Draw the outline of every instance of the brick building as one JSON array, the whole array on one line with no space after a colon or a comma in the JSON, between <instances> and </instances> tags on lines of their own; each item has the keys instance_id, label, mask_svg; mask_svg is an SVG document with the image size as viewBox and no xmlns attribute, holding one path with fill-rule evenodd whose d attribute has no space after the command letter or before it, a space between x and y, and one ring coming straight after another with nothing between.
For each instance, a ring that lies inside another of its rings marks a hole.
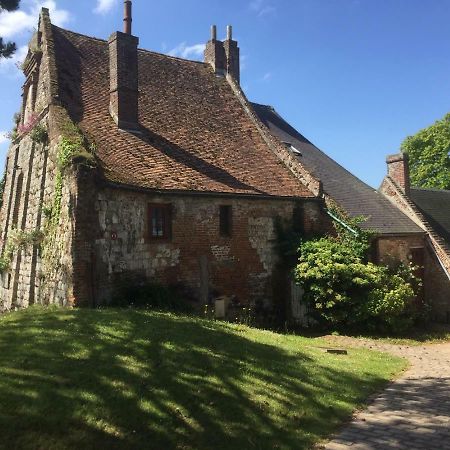
<instances>
[{"instance_id":1,"label":"brick building","mask_svg":"<svg viewBox=\"0 0 450 450\"><path fill-rule=\"evenodd\" d=\"M8 154L3 208L1 214L3 255L10 253L9 269L3 272L0 290L0 308L7 309L37 303L96 305L108 303L115 289L126 279L151 280L178 285L202 305L218 295L234 296L243 303L269 302L274 295L278 258L276 243L275 222L285 227L319 232L325 224L319 181L299 167L288 167L284 162L291 158L290 152L267 131L254 114L239 85L239 48L229 29L226 42L217 41L214 28L206 47L204 64L138 49L138 39L131 34L131 21L125 20L125 33L116 32L106 41L77 34L51 25L48 9L43 10L24 65L26 78L18 136L13 142ZM35 130L46 130L49 139L37 139Z\"/></svg>"},{"instance_id":2,"label":"brick building","mask_svg":"<svg viewBox=\"0 0 450 450\"><path fill-rule=\"evenodd\" d=\"M427 245L427 231L413 218L332 160L283 120L271 107L249 103L240 87L239 47L229 27L225 42L217 40L214 26L205 51L205 63L195 62L138 49L138 39L131 34L131 20L125 20L125 33L116 32L106 41L74 33L52 25L47 9L43 10L23 68L26 76L18 137L13 141L7 157L6 180L1 216L3 256L11 254L9 268L1 273L0 310L40 303L104 305L125 279L150 280L177 285L201 305L220 295L234 296L243 303L269 303L281 295L286 302L290 289L280 289L280 283L289 286L287 273L280 271L275 224L309 233L323 233L331 229L332 214L326 208L330 203L340 205L350 216L363 215L368 219L362 226L375 230L374 257L381 262L420 258L420 249ZM448 299L436 302L436 318L443 318L450 309ZM423 275L432 281L440 269L432 259ZM48 139L36 139L36 129L46 130Z\"/></svg>"},{"instance_id":3,"label":"brick building","mask_svg":"<svg viewBox=\"0 0 450 450\"><path fill-rule=\"evenodd\" d=\"M424 295L432 305L436 319L450 323L450 191L444 190L419 188L411 186L409 174L408 155L404 153L388 156L387 160L388 172L382 183L380 190L392 204L406 215L422 229L425 235L422 245L414 248L411 258L423 267L421 275L424 281Z\"/></svg>"},{"instance_id":4,"label":"brick building","mask_svg":"<svg viewBox=\"0 0 450 450\"><path fill-rule=\"evenodd\" d=\"M363 216L366 220L361 223L361 227L375 232L372 250L372 259L376 262L387 265L401 261L423 267L417 274L423 281L423 288L420 295L432 308L432 319L450 322L449 236L450 222L450 196L448 191L438 191L409 188L409 179L406 161L402 155L388 158L389 174L378 192L357 178L319 149L290 125L271 106L253 104L253 108L261 121L273 135L283 142L304 169L322 182L323 197L327 205L339 205L350 217ZM410 197L406 200L403 188L406 184L406 191ZM425 213L421 215L417 209Z\"/></svg>"}]
</instances>

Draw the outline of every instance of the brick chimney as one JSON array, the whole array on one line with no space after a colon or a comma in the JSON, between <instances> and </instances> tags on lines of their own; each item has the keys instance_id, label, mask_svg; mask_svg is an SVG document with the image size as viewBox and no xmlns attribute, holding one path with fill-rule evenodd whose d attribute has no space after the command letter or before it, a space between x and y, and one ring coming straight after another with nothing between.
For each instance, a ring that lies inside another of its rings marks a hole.
<instances>
[{"instance_id":1,"label":"brick chimney","mask_svg":"<svg viewBox=\"0 0 450 450\"><path fill-rule=\"evenodd\" d=\"M232 40L232 27L231 25L227 27L227 38L223 44L225 50L227 69L227 74L232 75L238 84L240 81L240 58L239 54L240 52L237 41Z\"/></svg>"},{"instance_id":2,"label":"brick chimney","mask_svg":"<svg viewBox=\"0 0 450 450\"><path fill-rule=\"evenodd\" d=\"M138 54L137 50L139 41L137 37L131 35L131 0L126 0L124 3L124 32L116 32L111 35L108 41L109 47L110 77L110 114L120 129L127 130L136 130L138 127Z\"/></svg>"},{"instance_id":3,"label":"brick chimney","mask_svg":"<svg viewBox=\"0 0 450 450\"><path fill-rule=\"evenodd\" d=\"M388 175L406 195L409 195L410 189L409 166L409 156L405 153L400 153L393 155L389 155L386 160L387 164Z\"/></svg>"},{"instance_id":4,"label":"brick chimney","mask_svg":"<svg viewBox=\"0 0 450 450\"><path fill-rule=\"evenodd\" d=\"M206 46L204 54L204 60L212 66L217 76L231 75L239 84L240 78L240 63L238 42L232 39L232 26L227 26L227 39L223 42L217 39L217 30L215 24L211 28L211 37Z\"/></svg>"}]
</instances>

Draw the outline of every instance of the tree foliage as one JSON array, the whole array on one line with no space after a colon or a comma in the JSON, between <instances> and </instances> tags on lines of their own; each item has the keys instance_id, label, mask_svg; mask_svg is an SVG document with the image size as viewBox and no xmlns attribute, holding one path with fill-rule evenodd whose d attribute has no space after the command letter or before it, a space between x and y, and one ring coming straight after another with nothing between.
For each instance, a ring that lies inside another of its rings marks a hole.
<instances>
[{"instance_id":1,"label":"tree foliage","mask_svg":"<svg viewBox=\"0 0 450 450\"><path fill-rule=\"evenodd\" d=\"M410 170L411 182L413 186L428 188L446 189L450 189L450 112L443 119L436 121L433 125L418 132L416 135L407 137L401 145L401 150L409 155L410 163Z\"/></svg>"},{"instance_id":2,"label":"tree foliage","mask_svg":"<svg viewBox=\"0 0 450 450\"><path fill-rule=\"evenodd\" d=\"M16 50L16 44L12 42L5 42L1 36L0 38L0 58L3 57L7 58L11 57ZM4 11L12 11L18 9L20 0L0 0L0 13Z\"/></svg>"},{"instance_id":3,"label":"tree foliage","mask_svg":"<svg viewBox=\"0 0 450 450\"><path fill-rule=\"evenodd\" d=\"M412 325L420 313L414 302L418 281L414 276L412 267L403 265L393 268L379 266L367 261L367 251L370 247L368 233L363 231L353 222L351 228L357 231L356 235L338 224L335 226L337 235L324 237L301 242L299 262L295 270L295 279L304 289L304 300L308 305L311 317L320 324L329 327L352 327L388 331L402 331Z\"/></svg>"}]
</instances>

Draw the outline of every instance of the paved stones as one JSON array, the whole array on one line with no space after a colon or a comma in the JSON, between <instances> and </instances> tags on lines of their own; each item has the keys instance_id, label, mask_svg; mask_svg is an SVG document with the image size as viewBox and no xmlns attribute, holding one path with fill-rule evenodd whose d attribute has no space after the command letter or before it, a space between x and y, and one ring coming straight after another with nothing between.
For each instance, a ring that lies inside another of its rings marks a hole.
<instances>
[{"instance_id":1,"label":"paved stones","mask_svg":"<svg viewBox=\"0 0 450 450\"><path fill-rule=\"evenodd\" d=\"M412 365L400 378L393 382L381 393L377 396L366 410L356 414L351 423L338 433L335 438L321 448L328 450L384 450L397 449L420 450L450 450L450 343L418 346L397 345L330 335L329 340L336 344L346 346L361 346L375 350L388 352L408 359Z\"/></svg>"}]
</instances>

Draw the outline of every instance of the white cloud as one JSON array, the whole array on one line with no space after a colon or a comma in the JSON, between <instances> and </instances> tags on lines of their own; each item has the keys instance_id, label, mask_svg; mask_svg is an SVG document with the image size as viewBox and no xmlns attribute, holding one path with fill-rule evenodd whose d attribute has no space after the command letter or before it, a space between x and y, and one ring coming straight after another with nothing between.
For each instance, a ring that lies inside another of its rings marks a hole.
<instances>
[{"instance_id":1,"label":"white cloud","mask_svg":"<svg viewBox=\"0 0 450 450\"><path fill-rule=\"evenodd\" d=\"M49 9L52 23L59 26L62 26L69 21L71 17L69 12L66 10L58 8L55 0L28 0L23 2L23 8L18 10L9 12L5 11L0 14L0 36L6 39L19 36L25 32L30 31L37 26L39 13L42 7L45 7Z\"/></svg>"},{"instance_id":2,"label":"white cloud","mask_svg":"<svg viewBox=\"0 0 450 450\"><path fill-rule=\"evenodd\" d=\"M205 44L196 44L191 46L187 46L186 42L183 42L178 45L167 53L171 56L175 56L187 59L193 59L197 60L201 58L205 49Z\"/></svg>"},{"instance_id":3,"label":"white cloud","mask_svg":"<svg viewBox=\"0 0 450 450\"><path fill-rule=\"evenodd\" d=\"M267 82L271 80L272 77L272 73L271 72L267 72L267 74L266 72L262 78L262 82L263 81Z\"/></svg>"},{"instance_id":4,"label":"white cloud","mask_svg":"<svg viewBox=\"0 0 450 450\"><path fill-rule=\"evenodd\" d=\"M97 4L93 11L98 14L105 14L111 11L117 3L117 0L97 0Z\"/></svg>"},{"instance_id":5,"label":"white cloud","mask_svg":"<svg viewBox=\"0 0 450 450\"><path fill-rule=\"evenodd\" d=\"M9 143L10 140L7 137L8 132L6 131L0 131L0 145L4 144L5 143Z\"/></svg>"},{"instance_id":6,"label":"white cloud","mask_svg":"<svg viewBox=\"0 0 450 450\"><path fill-rule=\"evenodd\" d=\"M267 3L266 0L254 0L250 2L249 7L253 12L255 12L258 17L261 17L275 12L277 10L274 6Z\"/></svg>"},{"instance_id":7,"label":"white cloud","mask_svg":"<svg viewBox=\"0 0 450 450\"><path fill-rule=\"evenodd\" d=\"M11 58L0 58L0 74L4 74L12 76L21 76L22 73L19 67L23 61L24 61L28 51L28 47L29 46L25 45L18 48L17 50Z\"/></svg>"}]
</instances>

